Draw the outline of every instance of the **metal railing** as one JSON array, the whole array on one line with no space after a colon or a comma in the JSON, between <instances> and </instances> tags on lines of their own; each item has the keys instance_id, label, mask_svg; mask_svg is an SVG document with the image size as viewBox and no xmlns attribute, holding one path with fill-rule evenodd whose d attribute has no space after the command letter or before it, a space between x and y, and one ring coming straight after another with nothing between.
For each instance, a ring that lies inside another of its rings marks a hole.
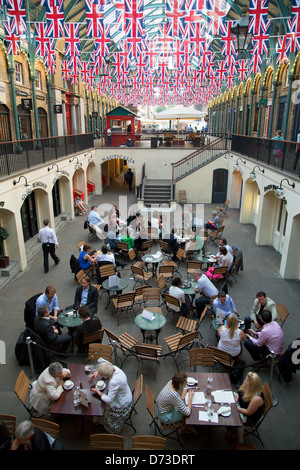
<instances>
[{"instance_id":1,"label":"metal railing","mask_svg":"<svg viewBox=\"0 0 300 470\"><path fill-rule=\"evenodd\" d=\"M241 135L232 134L231 150L240 154L244 155L264 164L276 167L283 171L286 171L292 173L296 176L300 177L300 145L299 147L299 151L297 151L298 144L295 142L270 139Z\"/></svg>"},{"instance_id":2,"label":"metal railing","mask_svg":"<svg viewBox=\"0 0 300 470\"><path fill-rule=\"evenodd\" d=\"M6 176L44 164L51 161L61 159L69 155L89 149L94 147L94 139L92 133L84 134L61 136L36 139L29 139L17 141L5 142L0 142L0 176Z\"/></svg>"},{"instance_id":3,"label":"metal railing","mask_svg":"<svg viewBox=\"0 0 300 470\"><path fill-rule=\"evenodd\" d=\"M226 137L218 138L186 157L177 162L172 164L172 173L173 189L176 182L177 181L195 171L204 165L217 158L224 153L228 151L227 143L227 135Z\"/></svg>"}]
</instances>

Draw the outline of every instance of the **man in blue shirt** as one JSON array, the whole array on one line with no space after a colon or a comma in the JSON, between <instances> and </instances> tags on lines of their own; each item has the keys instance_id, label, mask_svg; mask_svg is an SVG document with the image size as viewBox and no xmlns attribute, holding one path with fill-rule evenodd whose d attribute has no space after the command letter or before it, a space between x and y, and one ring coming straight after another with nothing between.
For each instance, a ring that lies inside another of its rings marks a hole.
<instances>
[{"instance_id":1,"label":"man in blue shirt","mask_svg":"<svg viewBox=\"0 0 300 470\"><path fill-rule=\"evenodd\" d=\"M101 228L105 225L104 221L103 220L100 216L97 211L97 205L96 207L95 205L91 207L91 210L88 217L88 222Z\"/></svg>"},{"instance_id":2,"label":"man in blue shirt","mask_svg":"<svg viewBox=\"0 0 300 470\"><path fill-rule=\"evenodd\" d=\"M222 291L218 291L218 296L213 302L213 308L214 312L216 312L218 308L219 309L225 312L225 320L229 314L233 312L237 315L238 315L235 305L232 299L229 295Z\"/></svg>"},{"instance_id":3,"label":"man in blue shirt","mask_svg":"<svg viewBox=\"0 0 300 470\"><path fill-rule=\"evenodd\" d=\"M38 298L36 302L36 317L38 314L38 309L43 306L46 306L49 310L50 318L56 322L59 311L58 299L56 294L56 290L54 286L47 286L44 294L43 294L39 297Z\"/></svg>"}]
</instances>

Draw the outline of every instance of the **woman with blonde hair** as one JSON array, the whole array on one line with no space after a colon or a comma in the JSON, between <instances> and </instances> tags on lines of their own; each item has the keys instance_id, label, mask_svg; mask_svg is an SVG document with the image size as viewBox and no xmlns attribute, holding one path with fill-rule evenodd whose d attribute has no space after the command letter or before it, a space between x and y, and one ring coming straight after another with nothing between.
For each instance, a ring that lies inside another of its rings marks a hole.
<instances>
[{"instance_id":1,"label":"woman with blonde hair","mask_svg":"<svg viewBox=\"0 0 300 470\"><path fill-rule=\"evenodd\" d=\"M128 417L132 408L132 393L129 387L125 373L116 366L107 361L104 361L99 364L97 371L91 376L90 380L100 376L103 380L107 380L106 389L102 392L96 387L92 387L91 390L97 394L105 404L103 416L100 418L100 422L108 433L116 434L120 433L124 422Z\"/></svg>"},{"instance_id":2,"label":"woman with blonde hair","mask_svg":"<svg viewBox=\"0 0 300 470\"><path fill-rule=\"evenodd\" d=\"M234 359L237 359L241 353L241 342L243 342L247 339L244 333L238 326L238 319L236 314L232 313L227 316L226 324L220 327L217 333L220 339L217 347L222 350L231 354Z\"/></svg>"}]
</instances>

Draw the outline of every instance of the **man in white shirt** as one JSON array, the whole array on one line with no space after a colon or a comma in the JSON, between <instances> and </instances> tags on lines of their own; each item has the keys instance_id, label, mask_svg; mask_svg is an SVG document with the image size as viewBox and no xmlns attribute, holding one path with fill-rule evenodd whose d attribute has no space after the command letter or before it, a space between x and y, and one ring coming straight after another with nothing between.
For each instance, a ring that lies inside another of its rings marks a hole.
<instances>
[{"instance_id":1,"label":"man in white shirt","mask_svg":"<svg viewBox=\"0 0 300 470\"><path fill-rule=\"evenodd\" d=\"M193 318L200 318L201 314L203 311L206 305L210 303L210 297L218 294L218 290L210 280L199 270L195 270L193 274L195 282L197 283L195 288L195 292L202 294L202 296L196 299L195 302L196 311L196 315L193 315Z\"/></svg>"},{"instance_id":2,"label":"man in white shirt","mask_svg":"<svg viewBox=\"0 0 300 470\"><path fill-rule=\"evenodd\" d=\"M115 258L113 254L108 252L108 248L107 245L103 245L101 249L102 253L97 256L97 262L106 261L113 263L114 267L116 267L116 263Z\"/></svg>"},{"instance_id":3,"label":"man in white shirt","mask_svg":"<svg viewBox=\"0 0 300 470\"><path fill-rule=\"evenodd\" d=\"M182 284L182 280L178 277L174 279L173 278L172 284L169 289L169 294L178 299L179 299L180 303L180 307L176 307L175 305L168 304L168 307L173 309L175 311L180 312L180 313L185 316L189 316L188 315L190 311L190 303L189 296L185 294L183 290L179 288Z\"/></svg>"},{"instance_id":4,"label":"man in white shirt","mask_svg":"<svg viewBox=\"0 0 300 470\"><path fill-rule=\"evenodd\" d=\"M93 205L91 208L91 210L88 216L88 221L89 223L99 227L102 228L105 224L103 220L100 216L97 211L97 206Z\"/></svg>"},{"instance_id":5,"label":"man in white shirt","mask_svg":"<svg viewBox=\"0 0 300 470\"><path fill-rule=\"evenodd\" d=\"M218 250L217 256L221 255L220 254L220 248L224 246L231 255L233 255L233 251L231 247L227 244L227 240L225 238L221 238L219 242L219 252Z\"/></svg>"},{"instance_id":6,"label":"man in white shirt","mask_svg":"<svg viewBox=\"0 0 300 470\"><path fill-rule=\"evenodd\" d=\"M54 261L56 266L60 262L60 258L56 255L55 250L59 247L56 235L54 230L49 227L49 220L45 219L43 222L44 226L39 232L38 236L42 244L43 255L44 265L44 271L46 274L49 270L49 254Z\"/></svg>"}]
</instances>

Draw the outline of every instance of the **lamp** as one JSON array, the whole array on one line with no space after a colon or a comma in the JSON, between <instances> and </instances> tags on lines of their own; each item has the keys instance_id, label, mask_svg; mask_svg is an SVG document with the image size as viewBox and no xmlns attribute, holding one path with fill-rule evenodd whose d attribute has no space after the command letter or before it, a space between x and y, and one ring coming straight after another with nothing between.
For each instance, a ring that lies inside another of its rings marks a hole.
<instances>
[{"instance_id":1,"label":"lamp","mask_svg":"<svg viewBox=\"0 0 300 470\"><path fill-rule=\"evenodd\" d=\"M79 163L78 157L73 157L73 158L69 160L69 164L70 163L75 159L76 159L76 163L75 168L76 170L81 169L82 165L83 164Z\"/></svg>"},{"instance_id":2,"label":"lamp","mask_svg":"<svg viewBox=\"0 0 300 470\"><path fill-rule=\"evenodd\" d=\"M13 182L14 186L20 182L21 178L24 178L25 180L25 185L24 183L25 190L25 194L27 197L30 193L31 195L32 190L33 190L32 186L28 184L27 179L24 175L20 176L18 180L13 180Z\"/></svg>"},{"instance_id":3,"label":"lamp","mask_svg":"<svg viewBox=\"0 0 300 470\"><path fill-rule=\"evenodd\" d=\"M48 172L52 170L55 165L57 169L55 175L57 179L60 179L62 176L62 174L60 170L59 169L57 164L54 164L50 167L48 167Z\"/></svg>"},{"instance_id":4,"label":"lamp","mask_svg":"<svg viewBox=\"0 0 300 470\"><path fill-rule=\"evenodd\" d=\"M244 165L245 163L246 165L246 161L243 161L241 157L239 157L236 162L234 166L235 168L235 170L240 171L239 162L240 159Z\"/></svg>"},{"instance_id":5,"label":"lamp","mask_svg":"<svg viewBox=\"0 0 300 470\"><path fill-rule=\"evenodd\" d=\"M94 163L94 159L92 153L93 152L88 152L88 153L84 155L84 157L88 157L88 156L90 153L90 157L88 158L88 162L90 163Z\"/></svg>"},{"instance_id":6,"label":"lamp","mask_svg":"<svg viewBox=\"0 0 300 470\"><path fill-rule=\"evenodd\" d=\"M282 187L282 183L283 181L287 181L288 185L292 187L293 188L295 188L295 183L290 183L288 179L286 178L285 178L281 180L280 185L280 186L275 189L275 196L279 199L285 199L284 196L284 189Z\"/></svg>"},{"instance_id":7,"label":"lamp","mask_svg":"<svg viewBox=\"0 0 300 470\"><path fill-rule=\"evenodd\" d=\"M264 173L264 169L261 169L257 164L252 170L250 173L250 178L253 182L256 178L256 176L255 169L257 168L263 173Z\"/></svg>"},{"instance_id":8,"label":"lamp","mask_svg":"<svg viewBox=\"0 0 300 470\"><path fill-rule=\"evenodd\" d=\"M247 51L253 35L248 32L249 23L249 19L246 17L247 7L243 7L241 16L238 20L234 22L232 27L230 27L230 31L233 37L234 46L237 54L245 53Z\"/></svg>"}]
</instances>

